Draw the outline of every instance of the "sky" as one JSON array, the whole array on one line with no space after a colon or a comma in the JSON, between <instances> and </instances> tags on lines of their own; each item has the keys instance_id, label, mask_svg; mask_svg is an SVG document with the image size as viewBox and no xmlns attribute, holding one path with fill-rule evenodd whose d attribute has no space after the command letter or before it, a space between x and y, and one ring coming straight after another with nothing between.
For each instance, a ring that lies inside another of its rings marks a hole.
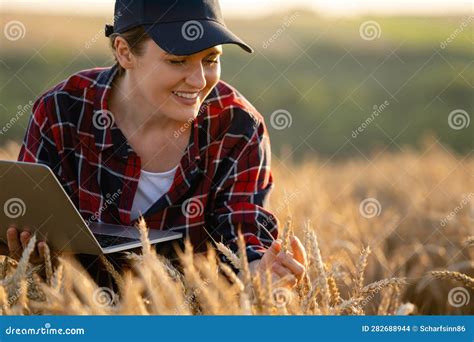
<instances>
[{"instance_id":1,"label":"sky","mask_svg":"<svg viewBox=\"0 0 474 342\"><path fill-rule=\"evenodd\" d=\"M220 0L225 17L239 16L259 16L297 6L305 6L316 10L323 15L340 16L371 14L437 14L473 14L474 2L463 0L398 0L394 1L380 0L236 0ZM101 15L107 15L113 12L114 0L0 0L0 11L13 9L25 11L39 11L67 13L76 12L86 15L96 14Z\"/></svg>"}]
</instances>

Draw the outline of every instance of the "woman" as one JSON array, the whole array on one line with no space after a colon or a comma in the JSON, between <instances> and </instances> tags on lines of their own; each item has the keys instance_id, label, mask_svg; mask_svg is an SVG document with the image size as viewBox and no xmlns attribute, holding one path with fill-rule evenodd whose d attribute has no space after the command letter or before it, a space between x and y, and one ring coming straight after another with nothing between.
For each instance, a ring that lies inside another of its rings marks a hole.
<instances>
[{"instance_id":1,"label":"woman","mask_svg":"<svg viewBox=\"0 0 474 342\"><path fill-rule=\"evenodd\" d=\"M150 229L171 229L181 231L189 237L196 251L204 251L209 240L221 241L236 251L237 228L239 224L245 237L251 270L256 273L269 266L275 279L283 278L286 286L293 287L304 275L306 259L303 247L297 237L292 240L292 253L280 253L280 241L276 240L278 220L264 208L273 184L270 168L270 148L268 135L263 118L235 89L220 80L220 59L223 44L237 44L249 53L253 50L225 27L217 0L175 1L135 1L116 1L114 26L106 26L106 35L110 37L116 60L114 67L81 71L51 89L36 101L19 157L21 161L44 163L51 167L85 220L96 220L116 224L133 225L142 213ZM7 233L8 248L12 256L19 257L30 237L28 232L20 233L12 226ZM32 262L41 262L46 242L40 242Z\"/></svg>"}]
</instances>

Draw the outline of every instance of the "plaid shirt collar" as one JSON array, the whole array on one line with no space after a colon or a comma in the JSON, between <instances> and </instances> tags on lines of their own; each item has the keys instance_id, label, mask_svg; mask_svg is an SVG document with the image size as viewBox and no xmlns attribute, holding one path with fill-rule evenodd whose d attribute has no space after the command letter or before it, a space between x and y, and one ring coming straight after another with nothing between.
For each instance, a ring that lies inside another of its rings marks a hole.
<instances>
[{"instance_id":1,"label":"plaid shirt collar","mask_svg":"<svg viewBox=\"0 0 474 342\"><path fill-rule=\"evenodd\" d=\"M133 150L116 124L112 114L109 110L108 101L111 89L111 85L118 71L118 65L116 62L112 67L104 69L90 87L95 87L96 94L94 99L93 108L94 114L93 119L95 124L101 120L109 120L110 124L103 125L93 124L93 133L95 137L95 144L97 149L101 152L112 147L114 154L126 159ZM190 142L193 142L187 150L188 162L200 161L199 136L199 128L198 119L193 120L193 126L191 133Z\"/></svg>"}]
</instances>

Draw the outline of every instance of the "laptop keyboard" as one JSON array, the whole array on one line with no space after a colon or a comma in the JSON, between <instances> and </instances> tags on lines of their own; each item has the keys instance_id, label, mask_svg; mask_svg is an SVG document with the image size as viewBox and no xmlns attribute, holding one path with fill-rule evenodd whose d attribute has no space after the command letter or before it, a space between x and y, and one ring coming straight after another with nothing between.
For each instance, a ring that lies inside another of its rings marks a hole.
<instances>
[{"instance_id":1,"label":"laptop keyboard","mask_svg":"<svg viewBox=\"0 0 474 342\"><path fill-rule=\"evenodd\" d=\"M133 238L114 236L110 235L98 234L94 234L94 235L102 248L124 244L124 243L135 242L139 241L139 239Z\"/></svg>"}]
</instances>

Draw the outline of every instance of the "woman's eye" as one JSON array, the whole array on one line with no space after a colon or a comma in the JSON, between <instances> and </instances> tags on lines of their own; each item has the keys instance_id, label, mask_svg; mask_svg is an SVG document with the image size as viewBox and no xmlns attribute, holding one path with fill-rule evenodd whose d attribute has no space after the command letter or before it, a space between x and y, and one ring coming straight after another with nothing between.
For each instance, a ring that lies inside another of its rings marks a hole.
<instances>
[{"instance_id":1,"label":"woman's eye","mask_svg":"<svg viewBox=\"0 0 474 342\"><path fill-rule=\"evenodd\" d=\"M181 65L185 63L185 60L170 60L169 62L172 64L177 65Z\"/></svg>"},{"instance_id":2,"label":"woman's eye","mask_svg":"<svg viewBox=\"0 0 474 342\"><path fill-rule=\"evenodd\" d=\"M184 65L186 62L186 60L169 60L169 63L173 65ZM214 65L219 63L219 59L213 59L209 60L206 60L204 61L205 63L210 65Z\"/></svg>"}]
</instances>

